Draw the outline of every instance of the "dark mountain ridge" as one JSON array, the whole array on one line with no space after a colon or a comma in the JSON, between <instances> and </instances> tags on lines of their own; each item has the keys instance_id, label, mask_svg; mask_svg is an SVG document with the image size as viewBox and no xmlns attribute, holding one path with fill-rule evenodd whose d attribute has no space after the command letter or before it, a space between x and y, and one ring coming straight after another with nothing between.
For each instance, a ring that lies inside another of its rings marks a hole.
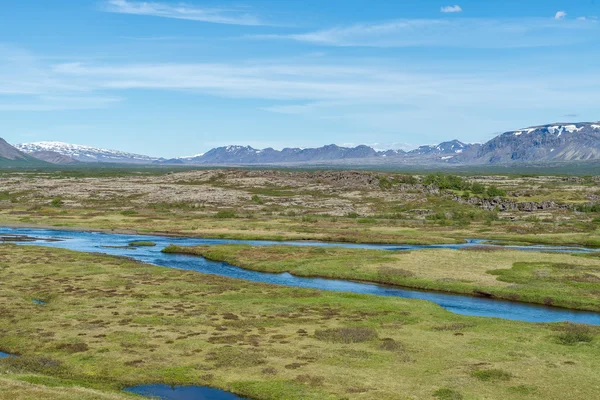
<instances>
[{"instance_id":1,"label":"dark mountain ridge","mask_svg":"<svg viewBox=\"0 0 600 400\"><path fill-rule=\"evenodd\" d=\"M5 139L0 138L0 167L6 167L10 168L15 167L24 167L41 165L46 164L44 161L35 158L19 150L4 140Z\"/></svg>"}]
</instances>

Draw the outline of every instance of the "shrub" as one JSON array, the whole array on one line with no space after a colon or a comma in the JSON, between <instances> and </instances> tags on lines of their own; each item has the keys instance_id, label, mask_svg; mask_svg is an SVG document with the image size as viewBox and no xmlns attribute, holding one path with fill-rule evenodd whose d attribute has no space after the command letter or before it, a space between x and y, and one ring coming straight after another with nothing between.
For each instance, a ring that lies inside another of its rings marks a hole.
<instances>
[{"instance_id":1,"label":"shrub","mask_svg":"<svg viewBox=\"0 0 600 400\"><path fill-rule=\"evenodd\" d=\"M441 212L436 212L435 214L431 214L426 216L426 220L441 221L446 220L447 218L445 213Z\"/></svg>"},{"instance_id":2,"label":"shrub","mask_svg":"<svg viewBox=\"0 0 600 400\"><path fill-rule=\"evenodd\" d=\"M436 397L441 400L462 400L463 396L458 392L454 390L447 388L440 388L442 389L438 389L434 394L434 397Z\"/></svg>"},{"instance_id":3,"label":"shrub","mask_svg":"<svg viewBox=\"0 0 600 400\"><path fill-rule=\"evenodd\" d=\"M137 211L133 210L125 210L121 212L121 215L126 216L130 216L137 215Z\"/></svg>"},{"instance_id":4,"label":"shrub","mask_svg":"<svg viewBox=\"0 0 600 400\"><path fill-rule=\"evenodd\" d=\"M478 379L482 381L506 381L510 380L513 376L511 373L498 369L490 369L488 370L478 370L473 372L472 375Z\"/></svg>"},{"instance_id":5,"label":"shrub","mask_svg":"<svg viewBox=\"0 0 600 400\"><path fill-rule=\"evenodd\" d=\"M221 211L220 211L215 214L215 218L225 219L232 218L236 218L237 214L233 211L227 211L223 210Z\"/></svg>"},{"instance_id":6,"label":"shrub","mask_svg":"<svg viewBox=\"0 0 600 400\"><path fill-rule=\"evenodd\" d=\"M318 222L317 218L315 216L311 215L306 215L302 216L302 222L314 223Z\"/></svg>"},{"instance_id":7,"label":"shrub","mask_svg":"<svg viewBox=\"0 0 600 400\"><path fill-rule=\"evenodd\" d=\"M394 178L400 183L407 184L416 184L419 182L418 181L414 176L410 175L398 175Z\"/></svg>"},{"instance_id":8,"label":"shrub","mask_svg":"<svg viewBox=\"0 0 600 400\"><path fill-rule=\"evenodd\" d=\"M485 187L483 184L476 182L474 183L473 183L471 187L471 191L475 194L483 194L485 191Z\"/></svg>"},{"instance_id":9,"label":"shrub","mask_svg":"<svg viewBox=\"0 0 600 400\"><path fill-rule=\"evenodd\" d=\"M57 197L53 199L50 204L53 208L54 207L58 208L63 206L64 204L63 200L59 197Z\"/></svg>"},{"instance_id":10,"label":"shrub","mask_svg":"<svg viewBox=\"0 0 600 400\"><path fill-rule=\"evenodd\" d=\"M264 204L264 201L256 194L251 197L251 201L257 204Z\"/></svg>"},{"instance_id":11,"label":"shrub","mask_svg":"<svg viewBox=\"0 0 600 400\"><path fill-rule=\"evenodd\" d=\"M382 189L388 189L392 188L393 184L393 183L391 180L384 176L380 176L379 179L379 187Z\"/></svg>"},{"instance_id":12,"label":"shrub","mask_svg":"<svg viewBox=\"0 0 600 400\"><path fill-rule=\"evenodd\" d=\"M600 212L600 203L591 204L587 203L589 204L584 204L576 205L575 207L575 211L587 213L595 213Z\"/></svg>"},{"instance_id":13,"label":"shrub","mask_svg":"<svg viewBox=\"0 0 600 400\"><path fill-rule=\"evenodd\" d=\"M556 337L560 344L567 345L574 345L580 343L588 343L593 341L593 337L592 332L590 328L584 325L580 325L567 323L563 327L559 328L564 331Z\"/></svg>"},{"instance_id":14,"label":"shrub","mask_svg":"<svg viewBox=\"0 0 600 400\"><path fill-rule=\"evenodd\" d=\"M424 185L435 185L440 189L463 190L468 190L470 186L466 180L461 177L454 175L448 175L440 173L427 175L423 180Z\"/></svg>"},{"instance_id":15,"label":"shrub","mask_svg":"<svg viewBox=\"0 0 600 400\"><path fill-rule=\"evenodd\" d=\"M487 195L490 197L505 197L507 194L505 190L498 188L495 186L490 186L487 190Z\"/></svg>"},{"instance_id":16,"label":"shrub","mask_svg":"<svg viewBox=\"0 0 600 400\"><path fill-rule=\"evenodd\" d=\"M349 344L352 343L358 343L370 341L376 339L378 335L375 329L367 327L345 327L341 328L338 328L315 331L315 337L320 340L328 342Z\"/></svg>"}]
</instances>

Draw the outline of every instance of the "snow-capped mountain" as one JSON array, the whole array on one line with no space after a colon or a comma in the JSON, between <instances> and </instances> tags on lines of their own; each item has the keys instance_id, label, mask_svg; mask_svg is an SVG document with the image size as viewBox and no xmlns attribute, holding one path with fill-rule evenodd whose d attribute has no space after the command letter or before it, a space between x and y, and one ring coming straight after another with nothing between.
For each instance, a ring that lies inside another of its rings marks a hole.
<instances>
[{"instance_id":1,"label":"snow-capped mountain","mask_svg":"<svg viewBox=\"0 0 600 400\"><path fill-rule=\"evenodd\" d=\"M125 163L147 164L160 159L159 158L136 154L115 150L111 150L82 145L72 144L60 142L47 141L42 142L26 143L18 144L14 146L23 152L31 154L38 152L55 152L72 158L78 161L85 162Z\"/></svg>"},{"instance_id":2,"label":"snow-capped mountain","mask_svg":"<svg viewBox=\"0 0 600 400\"><path fill-rule=\"evenodd\" d=\"M456 140L451 140L453 141L444 142L437 145L431 145L421 146L418 148L409 152L408 154L417 155L454 155L459 154L467 150L473 146L472 144L466 144L460 141Z\"/></svg>"},{"instance_id":3,"label":"snow-capped mountain","mask_svg":"<svg viewBox=\"0 0 600 400\"><path fill-rule=\"evenodd\" d=\"M483 144L469 144L456 140L441 143L437 145L427 145L408 152L401 150L376 150L370 146L342 147L334 144L315 148L287 148L276 150L272 148L256 149L250 146L231 145L215 148L205 153L194 156L174 158L169 160L124 152L58 142L42 142L22 144L15 146L23 152L31 154L43 152L55 152L85 162L135 163L140 164L218 165L324 163L365 164L391 163L424 165L431 164L501 164L519 162L572 161L587 160L600 160L600 122L586 123L559 123L536 126L504 133Z\"/></svg>"},{"instance_id":4,"label":"snow-capped mountain","mask_svg":"<svg viewBox=\"0 0 600 400\"><path fill-rule=\"evenodd\" d=\"M190 158L182 158L167 160L166 163L180 163L182 162L196 164L256 164L289 163L317 162L369 158L377 157L379 153L370 147L362 145L355 147L342 147L335 145L329 145L317 148L285 148L281 150L276 150L272 148L260 149L256 149L250 146L245 146L234 145L215 148L201 155Z\"/></svg>"},{"instance_id":5,"label":"snow-capped mountain","mask_svg":"<svg viewBox=\"0 0 600 400\"><path fill-rule=\"evenodd\" d=\"M505 132L484 144L453 158L452 162L475 164L550 161L575 161L600 159L600 122L593 123L587 122L580 123L558 123L531 127L514 131Z\"/></svg>"}]
</instances>

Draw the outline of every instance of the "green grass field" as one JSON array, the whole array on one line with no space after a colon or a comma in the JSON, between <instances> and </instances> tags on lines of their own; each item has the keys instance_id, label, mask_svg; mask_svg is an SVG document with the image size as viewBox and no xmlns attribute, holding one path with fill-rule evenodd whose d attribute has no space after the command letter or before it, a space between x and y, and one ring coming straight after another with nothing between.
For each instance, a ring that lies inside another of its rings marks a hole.
<instances>
[{"instance_id":1,"label":"green grass field","mask_svg":"<svg viewBox=\"0 0 600 400\"><path fill-rule=\"evenodd\" d=\"M162 251L203 256L211 260L224 261L247 269L276 273L288 272L294 275L308 277L319 277L366 281L423 289L475 295L486 295L504 299L586 310L600 311L600 300L598 289L600 281L600 257L553 253L529 252L498 249L474 248L461 250L441 249L427 249L401 252L377 250L313 247L279 246L220 245L216 246L184 247L170 246Z\"/></svg>"},{"instance_id":2,"label":"green grass field","mask_svg":"<svg viewBox=\"0 0 600 400\"><path fill-rule=\"evenodd\" d=\"M0 360L0 399L131 399L118 391L123 387L143 383L194 384L214 386L256 399L590 399L599 397L600 328L561 324L533 324L454 315L428 302L272 286L141 264L127 259L38 247L0 246L0 350L20 357ZM32 302L41 299L45 305Z\"/></svg>"}]
</instances>

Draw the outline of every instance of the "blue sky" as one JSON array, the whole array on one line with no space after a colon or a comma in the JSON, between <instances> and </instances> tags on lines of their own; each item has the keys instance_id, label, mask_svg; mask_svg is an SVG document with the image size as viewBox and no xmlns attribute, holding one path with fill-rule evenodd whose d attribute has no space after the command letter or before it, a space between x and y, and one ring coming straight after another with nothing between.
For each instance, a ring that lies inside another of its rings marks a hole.
<instances>
[{"instance_id":1,"label":"blue sky","mask_svg":"<svg viewBox=\"0 0 600 400\"><path fill-rule=\"evenodd\" d=\"M220 145L235 144L269 147L368 144L383 148L410 148L456 138L466 142L482 142L503 131L559 121L600 121L600 0L493 0L487 1L281 0L143 1L125 0L19 0L0 3L0 136L13 143L51 140L98 146L166 157L192 155Z\"/></svg>"}]
</instances>

